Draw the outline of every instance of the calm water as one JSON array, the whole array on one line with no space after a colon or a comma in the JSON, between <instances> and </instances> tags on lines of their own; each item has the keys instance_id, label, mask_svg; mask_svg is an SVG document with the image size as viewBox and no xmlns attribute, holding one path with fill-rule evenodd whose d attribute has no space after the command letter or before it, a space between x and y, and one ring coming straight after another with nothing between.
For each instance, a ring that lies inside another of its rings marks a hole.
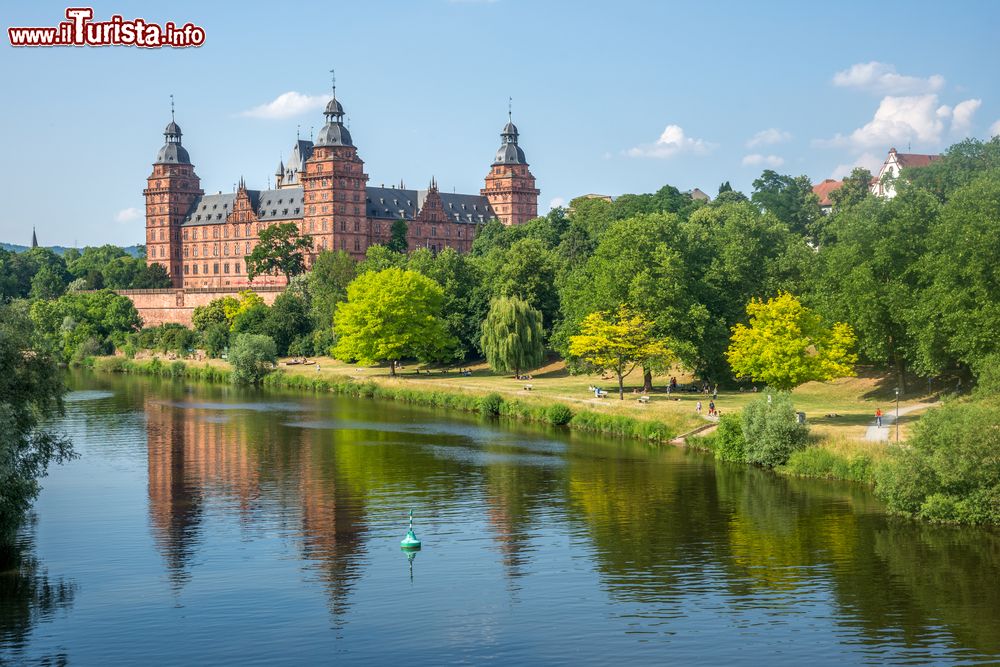
<instances>
[{"instance_id":1,"label":"calm water","mask_svg":"<svg viewBox=\"0 0 1000 667\"><path fill-rule=\"evenodd\" d=\"M21 573L0 576L0 662L60 664L430 664L504 662L514 665L563 663L606 664L966 664L1000 662L1000 534L920 526L888 518L866 490L837 483L785 479L739 466L719 466L699 453L582 437L551 429L527 428L375 401L251 392L140 379L77 377L64 422L82 457L52 472L37 505L37 522L24 538ZM424 548L411 563L398 547L411 507Z\"/></svg>"}]
</instances>

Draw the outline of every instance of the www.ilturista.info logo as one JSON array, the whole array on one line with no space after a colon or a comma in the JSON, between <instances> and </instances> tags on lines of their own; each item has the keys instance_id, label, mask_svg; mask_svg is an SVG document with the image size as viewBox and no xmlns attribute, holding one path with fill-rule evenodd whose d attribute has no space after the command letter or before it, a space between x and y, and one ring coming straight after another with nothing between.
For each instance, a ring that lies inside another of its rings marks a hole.
<instances>
[{"instance_id":1,"label":"www.ilturista.info logo","mask_svg":"<svg viewBox=\"0 0 1000 667\"><path fill-rule=\"evenodd\" d=\"M10 43L15 47L92 46L133 46L147 48L160 48L165 47L180 48L201 46L205 40L205 30L189 22L179 27L173 22L167 22L163 25L148 22L141 18L126 20L120 15L114 15L107 21L93 22L93 9L88 7L73 7L65 9L66 20L53 27L9 27L7 31Z\"/></svg>"}]
</instances>

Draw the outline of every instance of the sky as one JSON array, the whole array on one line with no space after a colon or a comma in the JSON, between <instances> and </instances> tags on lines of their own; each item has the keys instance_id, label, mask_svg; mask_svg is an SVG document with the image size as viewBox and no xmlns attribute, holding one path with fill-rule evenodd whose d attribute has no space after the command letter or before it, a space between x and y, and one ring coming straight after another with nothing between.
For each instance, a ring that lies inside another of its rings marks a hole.
<instances>
[{"instance_id":1,"label":"sky","mask_svg":"<svg viewBox=\"0 0 1000 667\"><path fill-rule=\"evenodd\" d=\"M715 194L723 180L748 193L764 168L820 180L844 175L855 165L877 168L892 145L902 152L938 152L966 137L988 138L1000 132L1000 40L1000 2L719 2L563 2L555 0L413 0L402 2L104 2L94 5L95 21L115 14L155 22L193 23L205 29L205 44L197 48L73 47L11 48L7 26L53 26L63 19L66 5L37 0L30 3L5 3L0 41L0 126L2 130L0 241L27 244L35 226L41 245L128 245L144 239L144 188L169 118L172 93L183 140L206 192L230 191L242 176L250 188L265 188L280 159L288 157L297 133L313 138L323 124L322 107L330 92L330 69L336 69L337 97L343 104L371 185L398 184L424 189L433 175L443 190L478 193L498 146L510 99L514 121L540 191L540 213L585 193L617 194L655 191L666 184Z\"/></svg>"}]
</instances>

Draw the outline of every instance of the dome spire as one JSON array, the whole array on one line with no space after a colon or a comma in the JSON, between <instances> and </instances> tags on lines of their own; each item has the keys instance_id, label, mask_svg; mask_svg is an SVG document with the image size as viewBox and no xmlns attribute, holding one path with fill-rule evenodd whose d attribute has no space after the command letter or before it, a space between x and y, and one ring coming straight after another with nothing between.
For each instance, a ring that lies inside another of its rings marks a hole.
<instances>
[{"instance_id":1,"label":"dome spire","mask_svg":"<svg viewBox=\"0 0 1000 667\"><path fill-rule=\"evenodd\" d=\"M325 108L324 113L326 123L317 136L315 144L317 147L328 146L353 146L349 130L344 126L343 121L345 114L344 108L336 98L335 70L330 69L332 96Z\"/></svg>"},{"instance_id":2,"label":"dome spire","mask_svg":"<svg viewBox=\"0 0 1000 667\"><path fill-rule=\"evenodd\" d=\"M174 113L175 115L174 102L174 95L170 93L171 120L172 122L175 120Z\"/></svg>"}]
</instances>

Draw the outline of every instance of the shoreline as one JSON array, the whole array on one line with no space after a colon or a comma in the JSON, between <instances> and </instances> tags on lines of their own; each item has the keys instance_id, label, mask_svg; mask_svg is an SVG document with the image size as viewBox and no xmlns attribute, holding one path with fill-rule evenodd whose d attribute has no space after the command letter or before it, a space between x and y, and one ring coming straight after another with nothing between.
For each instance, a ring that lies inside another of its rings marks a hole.
<instances>
[{"instance_id":1,"label":"shoreline","mask_svg":"<svg viewBox=\"0 0 1000 667\"><path fill-rule=\"evenodd\" d=\"M643 419L624 415L604 414L584 409L577 409L561 402L535 396L531 402L506 396L498 392L477 392L434 388L399 386L400 380L387 378L383 381L359 380L344 375L315 377L289 372L279 368L267 375L260 386L266 388L306 391L314 393L330 393L361 398L390 400L417 405L446 408L495 417L502 417L519 421L565 427L583 432L603 434L662 445L684 446L710 452L710 447L699 447L690 443L679 444L672 441L681 433L659 419ZM222 383L229 383L231 370L207 363L199 364L183 360L163 361L157 358L139 361L116 357L93 357L84 366L96 372L141 375Z\"/></svg>"},{"instance_id":2,"label":"shoreline","mask_svg":"<svg viewBox=\"0 0 1000 667\"><path fill-rule=\"evenodd\" d=\"M260 387L316 393L330 393L360 398L390 400L429 407L445 408L523 422L565 427L572 430L647 442L652 444L688 448L714 455L714 424L705 424L693 430L681 432L661 420L616 414L604 414L571 406L559 401L537 396L528 401L495 392L486 392L401 385L405 382L397 378L359 380L345 375L315 377L278 368L264 378ZM777 474L789 477L803 477L855 483L874 489L874 469L881 457L856 449L842 440L814 434L809 446L792 454L788 462L772 469ZM231 370L216 364L178 360L132 360L115 356L91 358L83 365L96 372L141 375L229 384ZM708 436L690 437L703 430L711 431Z\"/></svg>"}]
</instances>

